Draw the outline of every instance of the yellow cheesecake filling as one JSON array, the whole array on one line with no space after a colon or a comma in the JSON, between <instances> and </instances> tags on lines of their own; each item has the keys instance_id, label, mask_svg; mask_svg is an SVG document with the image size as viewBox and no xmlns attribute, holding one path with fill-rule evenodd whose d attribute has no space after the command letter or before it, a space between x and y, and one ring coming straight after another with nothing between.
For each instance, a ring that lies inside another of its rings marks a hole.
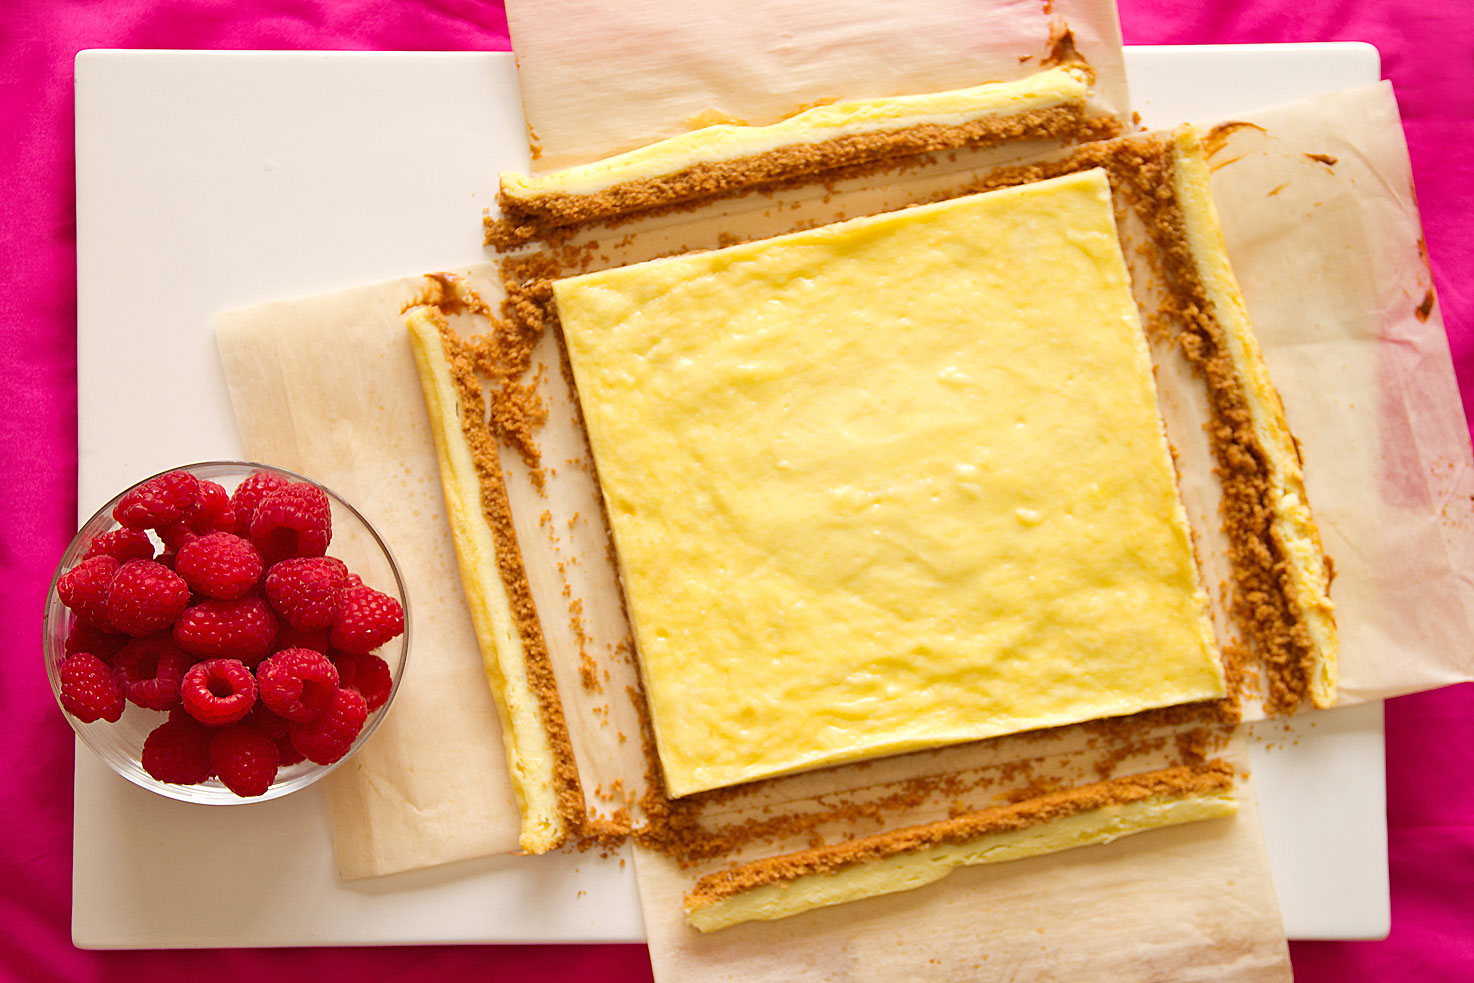
<instances>
[{"instance_id":1,"label":"yellow cheesecake filling","mask_svg":"<svg viewBox=\"0 0 1474 983\"><path fill-rule=\"evenodd\" d=\"M685 255L558 281L553 289L610 519L668 791L675 796L830 764L1222 696L1225 682L1156 400L1149 355L1131 294L1105 175L1091 171L704 253Z\"/></svg>"}]
</instances>

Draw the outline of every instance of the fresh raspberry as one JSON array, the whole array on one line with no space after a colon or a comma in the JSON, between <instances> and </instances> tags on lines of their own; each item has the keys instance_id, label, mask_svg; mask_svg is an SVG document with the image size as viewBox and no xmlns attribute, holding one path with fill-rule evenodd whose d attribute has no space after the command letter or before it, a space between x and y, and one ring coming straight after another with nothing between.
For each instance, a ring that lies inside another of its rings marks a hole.
<instances>
[{"instance_id":1,"label":"fresh raspberry","mask_svg":"<svg viewBox=\"0 0 1474 983\"><path fill-rule=\"evenodd\" d=\"M167 567L153 560L134 559L123 564L108 586L107 601L108 619L115 628L129 635L143 636L167 627L184 611L189 601L189 588L184 579Z\"/></svg>"},{"instance_id":2,"label":"fresh raspberry","mask_svg":"<svg viewBox=\"0 0 1474 983\"><path fill-rule=\"evenodd\" d=\"M200 506L200 482L194 475L184 471L174 471L153 478L127 493L114 508L113 517L123 526L135 529L161 529L191 516Z\"/></svg>"},{"instance_id":3,"label":"fresh raspberry","mask_svg":"<svg viewBox=\"0 0 1474 983\"><path fill-rule=\"evenodd\" d=\"M163 544L165 554L176 556L180 549L201 535L194 530L189 520L182 519L167 526L156 530ZM173 568L174 562L168 564Z\"/></svg>"},{"instance_id":4,"label":"fresh raspberry","mask_svg":"<svg viewBox=\"0 0 1474 983\"><path fill-rule=\"evenodd\" d=\"M99 555L113 556L121 564L131 559L151 559L154 555L154 545L145 531L124 527L100 534L91 540L84 556L84 560Z\"/></svg>"},{"instance_id":5,"label":"fresh raspberry","mask_svg":"<svg viewBox=\"0 0 1474 983\"><path fill-rule=\"evenodd\" d=\"M87 652L96 656L111 666L117 654L129 640L129 636L101 630L78 618L73 624L64 643L64 653L69 655L79 652Z\"/></svg>"},{"instance_id":6,"label":"fresh raspberry","mask_svg":"<svg viewBox=\"0 0 1474 983\"><path fill-rule=\"evenodd\" d=\"M365 586L344 589L339 596L338 609L330 635L331 646L346 652L362 653L371 651L401 634L404 628L403 610L399 601L381 592Z\"/></svg>"},{"instance_id":7,"label":"fresh raspberry","mask_svg":"<svg viewBox=\"0 0 1474 983\"><path fill-rule=\"evenodd\" d=\"M235 512L230 495L219 483L209 480L202 480L200 484L200 506L190 521L191 529L198 534L205 535L215 532L235 532Z\"/></svg>"},{"instance_id":8,"label":"fresh raspberry","mask_svg":"<svg viewBox=\"0 0 1474 983\"><path fill-rule=\"evenodd\" d=\"M264 496L288 484L288 479L272 472L261 471L252 474L240 482L230 500L235 522L234 531L244 538L249 538L251 523L258 505Z\"/></svg>"},{"instance_id":9,"label":"fresh raspberry","mask_svg":"<svg viewBox=\"0 0 1474 983\"><path fill-rule=\"evenodd\" d=\"M124 707L123 695L108 666L98 657L89 653L79 652L66 658L60 666L61 702L66 711L84 723L90 723L100 719L110 722L119 721Z\"/></svg>"},{"instance_id":10,"label":"fresh raspberry","mask_svg":"<svg viewBox=\"0 0 1474 983\"><path fill-rule=\"evenodd\" d=\"M260 555L250 543L229 532L215 532L198 537L181 547L176 555L174 568L196 592L219 599L235 599L247 593L260 579L263 567Z\"/></svg>"},{"instance_id":11,"label":"fresh raspberry","mask_svg":"<svg viewBox=\"0 0 1474 983\"><path fill-rule=\"evenodd\" d=\"M368 711L373 713L387 702L393 684L390 670L385 660L373 654L334 652L332 658L339 675L339 686L357 691L365 700Z\"/></svg>"},{"instance_id":12,"label":"fresh raspberry","mask_svg":"<svg viewBox=\"0 0 1474 983\"><path fill-rule=\"evenodd\" d=\"M251 521L250 538L269 565L281 559L324 555L331 539L331 509L327 495L320 489L304 482L291 482L271 492L261 499Z\"/></svg>"},{"instance_id":13,"label":"fresh raspberry","mask_svg":"<svg viewBox=\"0 0 1474 983\"><path fill-rule=\"evenodd\" d=\"M184 651L201 658L231 658L253 666L270 652L277 629L277 620L266 601L258 595L252 594L231 600L206 599L188 607L179 617L173 628L175 640Z\"/></svg>"},{"instance_id":14,"label":"fresh raspberry","mask_svg":"<svg viewBox=\"0 0 1474 983\"><path fill-rule=\"evenodd\" d=\"M305 756L291 742L289 732L289 722L273 712L259 699L243 722L274 741L278 749L281 768L293 765L305 760Z\"/></svg>"},{"instance_id":15,"label":"fresh raspberry","mask_svg":"<svg viewBox=\"0 0 1474 983\"><path fill-rule=\"evenodd\" d=\"M276 651L289 648L306 648L325 653L329 651L329 631L325 628L320 629L302 630L294 628L289 624L281 624L273 646Z\"/></svg>"},{"instance_id":16,"label":"fresh raspberry","mask_svg":"<svg viewBox=\"0 0 1474 983\"><path fill-rule=\"evenodd\" d=\"M141 764L145 771L156 780L171 784L190 785L202 783L214 774L209 752L212 737L215 732L187 715L174 715L154 729L145 740L141 755Z\"/></svg>"},{"instance_id":17,"label":"fresh raspberry","mask_svg":"<svg viewBox=\"0 0 1474 983\"><path fill-rule=\"evenodd\" d=\"M193 660L174 643L169 632L161 631L151 635L130 640L120 651L114 661L113 672L126 698L135 704L152 710L166 710L178 705L180 700L180 685Z\"/></svg>"},{"instance_id":18,"label":"fresh raspberry","mask_svg":"<svg viewBox=\"0 0 1474 983\"><path fill-rule=\"evenodd\" d=\"M309 759L323 765L334 763L346 755L366 721L368 711L363 697L353 690L340 689L335 691L326 708L316 719L306 723L290 723L290 737L292 744Z\"/></svg>"},{"instance_id":19,"label":"fresh raspberry","mask_svg":"<svg viewBox=\"0 0 1474 983\"><path fill-rule=\"evenodd\" d=\"M242 722L246 725L252 727L273 740L279 740L288 736L289 721L272 711L262 700L258 699Z\"/></svg>"},{"instance_id":20,"label":"fresh raspberry","mask_svg":"<svg viewBox=\"0 0 1474 983\"><path fill-rule=\"evenodd\" d=\"M107 604L108 587L122 565L116 558L105 554L81 561L57 580L57 590L61 601L83 621L95 628L106 631L117 631L108 619Z\"/></svg>"},{"instance_id":21,"label":"fresh raspberry","mask_svg":"<svg viewBox=\"0 0 1474 983\"><path fill-rule=\"evenodd\" d=\"M302 630L332 627L339 595L348 570L342 561L332 557L317 557L291 558L279 561L267 572L264 582L265 595L274 609L293 627Z\"/></svg>"},{"instance_id":22,"label":"fresh raspberry","mask_svg":"<svg viewBox=\"0 0 1474 983\"><path fill-rule=\"evenodd\" d=\"M289 735L275 740L280 756L280 766L284 768L294 765L306 760L306 755L295 746Z\"/></svg>"},{"instance_id":23,"label":"fresh raspberry","mask_svg":"<svg viewBox=\"0 0 1474 983\"><path fill-rule=\"evenodd\" d=\"M304 723L314 719L324 710L338 686L338 671L324 654L308 649L285 649L262 661L257 669L257 681L260 700L270 709L289 721Z\"/></svg>"},{"instance_id":24,"label":"fresh raspberry","mask_svg":"<svg viewBox=\"0 0 1474 983\"><path fill-rule=\"evenodd\" d=\"M237 795L243 797L256 797L265 793L275 779L279 764L279 751L274 741L250 727L239 725L224 728L213 735L209 747L210 763L224 785Z\"/></svg>"},{"instance_id":25,"label":"fresh raspberry","mask_svg":"<svg viewBox=\"0 0 1474 983\"><path fill-rule=\"evenodd\" d=\"M256 701L256 685L249 669L240 661L232 659L210 659L192 666L185 674L181 686L181 693L184 709L197 720L210 726L222 726L236 723L243 719Z\"/></svg>"}]
</instances>

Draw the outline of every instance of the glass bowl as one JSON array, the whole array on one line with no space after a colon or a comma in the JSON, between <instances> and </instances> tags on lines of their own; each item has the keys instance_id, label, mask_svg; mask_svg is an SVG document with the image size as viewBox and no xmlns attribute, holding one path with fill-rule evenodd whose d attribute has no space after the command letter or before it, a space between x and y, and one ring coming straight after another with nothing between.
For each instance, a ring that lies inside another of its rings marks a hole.
<instances>
[{"instance_id":1,"label":"glass bowl","mask_svg":"<svg viewBox=\"0 0 1474 983\"><path fill-rule=\"evenodd\" d=\"M332 764L323 765L307 760L280 768L274 782L263 795L243 799L214 778L196 786L161 783L144 770L139 759L146 736L167 718L167 712L147 709L128 702L118 722L97 721L86 724L63 709L61 713L84 744L120 776L146 789L176 800L215 805L231 805L272 800L312 784L348 760L369 738L390 709L404 672L409 648L410 622L409 603L401 573L390 549L364 516L333 490L313 480L283 469L249 462L213 461L172 468L167 472L183 471L219 483L231 494L242 480L255 472L271 472L291 481L307 482L325 491L332 509L332 538L327 554L342 559L364 584L396 599L404 609L405 631L374 652L389 666L392 684L388 699L369 715L348 753ZM84 523L63 554L51 583L44 616L43 650L54 697L61 710L60 666L65 656L65 642L77 617L59 599L57 580L80 561L94 537L120 527L111 512L125 495L157 474L121 492ZM159 548L157 535L150 534Z\"/></svg>"}]
</instances>

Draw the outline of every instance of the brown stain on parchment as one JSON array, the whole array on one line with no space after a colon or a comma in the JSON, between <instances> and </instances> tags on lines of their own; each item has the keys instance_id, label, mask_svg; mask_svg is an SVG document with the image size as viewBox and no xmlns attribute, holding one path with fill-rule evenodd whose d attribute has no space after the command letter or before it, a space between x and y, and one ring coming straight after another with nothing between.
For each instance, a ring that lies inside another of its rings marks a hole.
<instances>
[{"instance_id":1,"label":"brown stain on parchment","mask_svg":"<svg viewBox=\"0 0 1474 983\"><path fill-rule=\"evenodd\" d=\"M1248 121L1224 121L1212 127L1203 137L1203 145L1206 156L1211 158L1225 147L1232 134L1243 129L1254 129L1265 133L1269 132L1264 127Z\"/></svg>"},{"instance_id":2,"label":"brown stain on parchment","mask_svg":"<svg viewBox=\"0 0 1474 983\"><path fill-rule=\"evenodd\" d=\"M1418 320L1425 323L1430 316L1435 303L1435 295L1433 290L1430 286L1421 302L1413 311Z\"/></svg>"}]
</instances>

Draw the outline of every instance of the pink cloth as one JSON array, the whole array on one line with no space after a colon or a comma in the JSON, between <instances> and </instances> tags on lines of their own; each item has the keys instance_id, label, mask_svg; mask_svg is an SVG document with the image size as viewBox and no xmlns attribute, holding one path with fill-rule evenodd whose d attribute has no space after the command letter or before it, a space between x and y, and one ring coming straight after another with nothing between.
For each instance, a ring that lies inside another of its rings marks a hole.
<instances>
[{"instance_id":1,"label":"pink cloth","mask_svg":"<svg viewBox=\"0 0 1474 983\"><path fill-rule=\"evenodd\" d=\"M72 741L50 698L37 649L43 599L55 562L74 529L76 472L75 293L72 58L87 47L402 49L506 49L508 36L501 5L460 0L6 0L0 7L0 119L7 137L0 148L0 363L6 382L0 412L0 624L11 626L0 705L9 736L0 789L8 845L0 862L0 977L27 980L181 979L216 978L431 980L468 976L640 982L651 975L640 946L484 946L333 950L99 953L74 950L69 941ZM1474 389L1474 211L1467 206L1474 179L1474 53L1460 5L1406 0L1230 0L1216 4L1180 4L1172 0L1119 0L1126 41L1139 44L1364 40L1377 44L1401 100L1434 273L1467 407ZM1393 700L1387 714L1389 823L1393 927L1384 943L1293 943L1297 979L1304 980L1474 980L1474 943L1469 902L1474 872L1474 686Z\"/></svg>"}]
</instances>

